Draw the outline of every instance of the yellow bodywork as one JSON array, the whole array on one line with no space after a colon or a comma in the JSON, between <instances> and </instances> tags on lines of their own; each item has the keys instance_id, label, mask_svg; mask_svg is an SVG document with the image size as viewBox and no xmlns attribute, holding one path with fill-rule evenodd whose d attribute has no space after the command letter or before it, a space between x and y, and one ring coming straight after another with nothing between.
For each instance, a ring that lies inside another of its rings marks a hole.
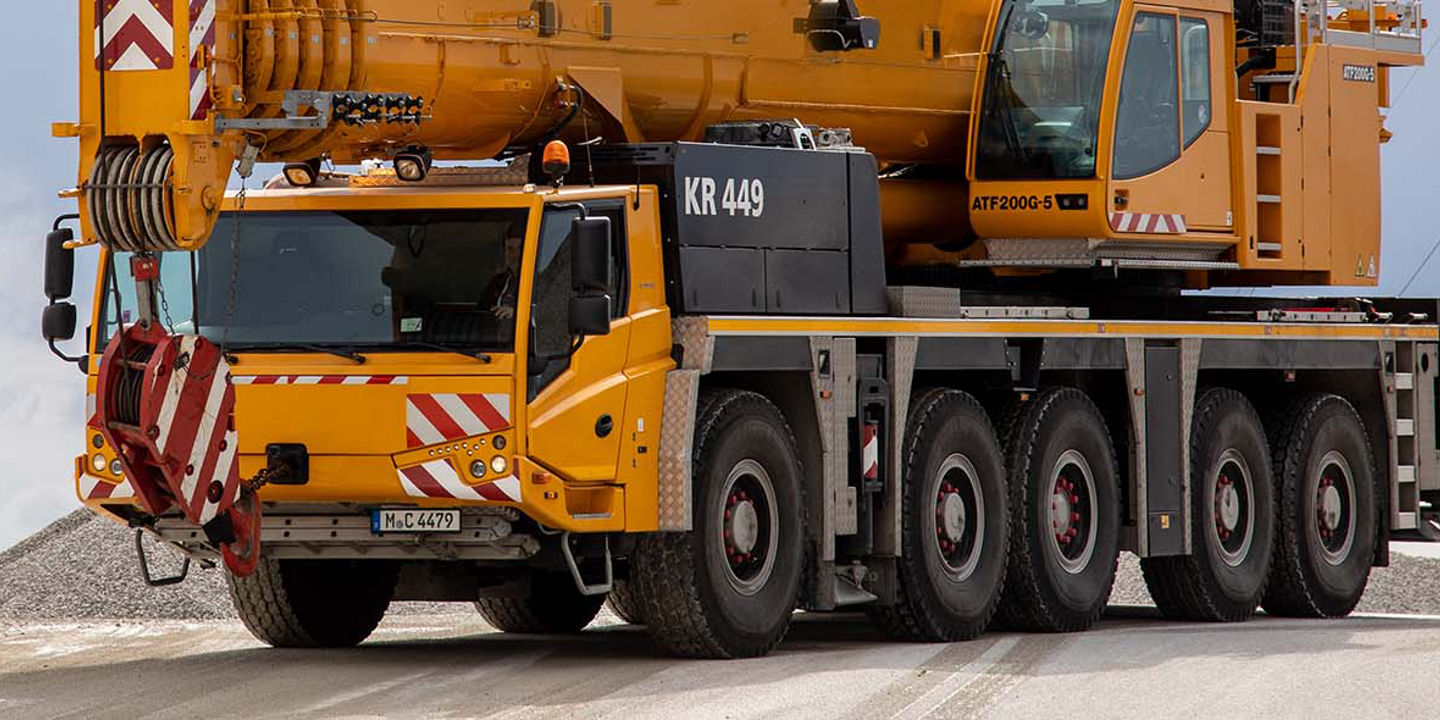
<instances>
[{"instance_id":1,"label":"yellow bodywork","mask_svg":"<svg viewBox=\"0 0 1440 720\"><path fill-rule=\"evenodd\" d=\"M628 314L613 321L610 335L587 338L566 370L530 402L526 402L526 334L518 332L516 354L492 354L489 364L448 353L371 352L363 365L317 353L240 353L231 373L236 379L236 425L240 443L242 477L253 477L266 463L266 446L271 443L303 443L309 453L309 481L303 485L268 485L259 492L265 502L332 503L442 507L495 503L407 495L396 469L435 458L449 459L463 483L478 485L496 479L493 475L477 480L465 472L471 460L499 457L520 481L522 502L510 503L546 526L573 531L645 531L657 528L656 465L665 373L672 369L669 311L664 302L659 229L656 225L654 186L557 191L483 188L386 188L253 191L245 200L244 213L317 210L459 208L527 208L534 218L546 203L622 198L627 201L627 245L630 273ZM500 393L510 397L511 426L496 433L410 449L406 439L406 396L431 393ZM90 446L93 433L87 433L87 456L77 460L77 493L94 509L125 500L91 496L89 489L98 480L114 486L124 479L90 467L91 454L113 459L113 448ZM246 382L253 379L356 376L404 378L404 384L309 384ZM540 224L530 222L520 276L533 277ZM531 284L521 283L517 306L517 327L529 327ZM597 416L612 416L616 428L602 439L595 430ZM506 437L504 450L493 450L495 435ZM95 393L95 376L92 371L87 392Z\"/></svg>"}]
</instances>

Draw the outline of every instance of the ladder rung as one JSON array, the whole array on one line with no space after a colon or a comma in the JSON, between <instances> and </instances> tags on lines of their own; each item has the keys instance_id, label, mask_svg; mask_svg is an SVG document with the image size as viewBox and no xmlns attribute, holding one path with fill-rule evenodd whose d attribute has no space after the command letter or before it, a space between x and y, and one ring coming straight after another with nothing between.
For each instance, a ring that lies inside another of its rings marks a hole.
<instances>
[{"instance_id":1,"label":"ladder rung","mask_svg":"<svg viewBox=\"0 0 1440 720\"><path fill-rule=\"evenodd\" d=\"M1273 146L1256 146L1256 153L1259 155L1270 155L1277 156L1281 155L1281 148Z\"/></svg>"},{"instance_id":2,"label":"ladder rung","mask_svg":"<svg viewBox=\"0 0 1440 720\"><path fill-rule=\"evenodd\" d=\"M1414 386L1414 378L1413 373L1397 373L1395 377L1395 390L1413 390Z\"/></svg>"},{"instance_id":3,"label":"ladder rung","mask_svg":"<svg viewBox=\"0 0 1440 720\"><path fill-rule=\"evenodd\" d=\"M1256 201L1259 203L1280 204L1282 200L1281 195L1260 194L1256 194Z\"/></svg>"},{"instance_id":4,"label":"ladder rung","mask_svg":"<svg viewBox=\"0 0 1440 720\"><path fill-rule=\"evenodd\" d=\"M1415 435L1414 423L1414 419L1396 419L1396 434L1400 437L1411 437Z\"/></svg>"},{"instance_id":5,"label":"ladder rung","mask_svg":"<svg viewBox=\"0 0 1440 720\"><path fill-rule=\"evenodd\" d=\"M1414 483L1416 480L1416 468L1412 465L1399 465L1397 469L1397 482L1402 483Z\"/></svg>"},{"instance_id":6,"label":"ladder rung","mask_svg":"<svg viewBox=\"0 0 1440 720\"><path fill-rule=\"evenodd\" d=\"M1287 84L1297 77L1291 74L1272 74L1270 75L1265 75L1252 78L1252 82L1259 84Z\"/></svg>"},{"instance_id":7,"label":"ladder rung","mask_svg":"<svg viewBox=\"0 0 1440 720\"><path fill-rule=\"evenodd\" d=\"M1255 245L1260 252L1272 252L1277 253L1283 251L1283 244L1276 242L1260 242Z\"/></svg>"}]
</instances>

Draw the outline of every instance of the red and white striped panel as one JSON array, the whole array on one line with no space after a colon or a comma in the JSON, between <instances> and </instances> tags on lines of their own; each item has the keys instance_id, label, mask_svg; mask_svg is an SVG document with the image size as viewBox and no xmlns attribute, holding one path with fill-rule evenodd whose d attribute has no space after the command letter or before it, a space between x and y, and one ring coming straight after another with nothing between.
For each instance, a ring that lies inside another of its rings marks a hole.
<instances>
[{"instance_id":1,"label":"red and white striped panel","mask_svg":"<svg viewBox=\"0 0 1440 720\"><path fill-rule=\"evenodd\" d=\"M235 376L232 382L237 385L408 385L409 378L405 376L381 375L340 375L312 376L259 375L255 376Z\"/></svg>"},{"instance_id":2,"label":"red and white striped panel","mask_svg":"<svg viewBox=\"0 0 1440 720\"><path fill-rule=\"evenodd\" d=\"M864 477L871 480L878 479L879 459L879 437L878 428L875 424L867 423L863 427L862 468Z\"/></svg>"},{"instance_id":3,"label":"red and white striped panel","mask_svg":"<svg viewBox=\"0 0 1440 720\"><path fill-rule=\"evenodd\" d=\"M117 484L113 484L87 474L82 474L77 480L77 493L84 500L126 499L135 497L134 491L127 478Z\"/></svg>"},{"instance_id":4,"label":"red and white striped panel","mask_svg":"<svg viewBox=\"0 0 1440 720\"><path fill-rule=\"evenodd\" d=\"M397 470L400 483L408 496L416 497L503 502L521 502L521 486L518 476L500 478L488 483L472 486L462 482L457 471L450 461L445 459L437 459Z\"/></svg>"},{"instance_id":5,"label":"red and white striped panel","mask_svg":"<svg viewBox=\"0 0 1440 720\"><path fill-rule=\"evenodd\" d=\"M174 64L174 40L173 7L171 0L96 0L96 26L94 30L94 39L96 66L111 71L138 71L171 69ZM102 25L105 31L103 41L100 34Z\"/></svg>"},{"instance_id":6,"label":"red and white striped panel","mask_svg":"<svg viewBox=\"0 0 1440 720\"><path fill-rule=\"evenodd\" d=\"M209 91L209 80L203 61L206 56L213 57L215 38L216 0L191 0L189 7L190 24L189 41L192 54L190 60L190 88L189 105L192 120L204 120L207 111L213 106L213 100Z\"/></svg>"},{"instance_id":7,"label":"red and white striped panel","mask_svg":"<svg viewBox=\"0 0 1440 720\"><path fill-rule=\"evenodd\" d=\"M510 425L510 396L502 393L480 394L433 393L429 394L408 394L406 400L407 448L414 448L452 441L504 429Z\"/></svg>"},{"instance_id":8,"label":"red and white striped panel","mask_svg":"<svg viewBox=\"0 0 1440 720\"><path fill-rule=\"evenodd\" d=\"M190 362L170 372L155 375L148 396L160 398L152 423L156 429L155 444L164 459L181 474L177 495L186 506L187 517L202 525L214 518L222 504L228 507L239 488L238 436L230 420L233 416L235 392L229 379L230 367L212 343L197 347L198 335L169 337L160 347L161 362L176 368L176 357L191 357ZM208 490L217 481L224 490L218 497L212 497ZM167 481L175 483L167 470Z\"/></svg>"},{"instance_id":9,"label":"red and white striped panel","mask_svg":"<svg viewBox=\"0 0 1440 720\"><path fill-rule=\"evenodd\" d=\"M1112 212L1110 216L1110 226L1117 232L1164 234L1182 234L1187 232L1183 214L1136 213Z\"/></svg>"}]
</instances>

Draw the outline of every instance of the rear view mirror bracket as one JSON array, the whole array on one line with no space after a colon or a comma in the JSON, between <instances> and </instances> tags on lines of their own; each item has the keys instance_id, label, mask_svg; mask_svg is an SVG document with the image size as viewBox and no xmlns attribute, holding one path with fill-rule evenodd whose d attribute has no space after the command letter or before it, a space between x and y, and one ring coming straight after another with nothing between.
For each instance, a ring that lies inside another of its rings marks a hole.
<instances>
[{"instance_id":1,"label":"rear view mirror bracket","mask_svg":"<svg viewBox=\"0 0 1440 720\"><path fill-rule=\"evenodd\" d=\"M75 306L67 300L73 292L74 266L74 249L66 246L74 239L74 230L63 226L65 222L79 219L78 214L66 214L58 217L52 225L52 230L46 237L44 276L44 289L48 302L42 314L42 334L52 354L67 362L73 363L84 373L88 373L90 355L68 356L57 347L56 342L73 339L77 323L77 311Z\"/></svg>"}]
</instances>

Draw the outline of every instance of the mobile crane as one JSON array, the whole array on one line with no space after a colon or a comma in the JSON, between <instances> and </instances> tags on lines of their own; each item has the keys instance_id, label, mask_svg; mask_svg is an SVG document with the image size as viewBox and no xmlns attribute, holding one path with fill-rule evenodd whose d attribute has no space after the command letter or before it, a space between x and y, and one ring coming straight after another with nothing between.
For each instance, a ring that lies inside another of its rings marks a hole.
<instances>
[{"instance_id":1,"label":"mobile crane","mask_svg":"<svg viewBox=\"0 0 1440 720\"><path fill-rule=\"evenodd\" d=\"M1222 286L1375 285L1379 240L1379 154L1390 67L1422 64L1420 3L1135 0L736 0L730 2L274 0L121 0L81 4L81 121L53 127L82 145L77 215L61 217L47 240L45 336L53 348L74 336L73 251L101 245L94 315L80 364L93 407L75 483L84 504L201 562L224 561L234 606L255 636L278 647L361 642L395 599L472 601L493 625L510 632L577 631L606 601L675 654L724 658L765 654L782 639L793 611L861 607L890 635L925 641L972 639L994 620L1035 631L1082 631L1100 617L1121 550L1139 555L1155 602L1170 617L1235 622L1254 613L1342 616L1354 608L1392 533L1434 534L1440 482L1434 418L1437 348L1434 301L1201 297L1182 291ZM264 160L287 163L265 189L226 194L228 179ZM437 166L437 160L500 160L477 168ZM360 174L327 168L366 161Z\"/></svg>"}]
</instances>

